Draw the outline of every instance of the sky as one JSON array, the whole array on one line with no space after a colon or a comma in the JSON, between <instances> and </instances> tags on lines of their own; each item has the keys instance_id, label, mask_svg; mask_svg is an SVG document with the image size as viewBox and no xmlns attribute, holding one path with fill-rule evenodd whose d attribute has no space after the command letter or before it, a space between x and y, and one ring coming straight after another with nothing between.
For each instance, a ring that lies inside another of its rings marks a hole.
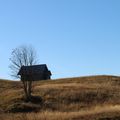
<instances>
[{"instance_id":1,"label":"sky","mask_svg":"<svg viewBox=\"0 0 120 120\"><path fill-rule=\"evenodd\" d=\"M40 64L46 64L53 74L52 77L54 79L58 78L75 77L90 75L120 75L120 0L0 0L0 62L0 78L7 79L14 79L10 76L11 72L9 68L11 53L13 49L22 45L32 45L37 52L38 58Z\"/></svg>"}]
</instances>

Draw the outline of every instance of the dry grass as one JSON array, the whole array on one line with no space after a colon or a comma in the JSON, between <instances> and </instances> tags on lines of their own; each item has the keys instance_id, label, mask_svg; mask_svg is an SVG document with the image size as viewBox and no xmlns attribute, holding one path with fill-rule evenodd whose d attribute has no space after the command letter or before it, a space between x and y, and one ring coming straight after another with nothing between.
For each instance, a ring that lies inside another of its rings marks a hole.
<instances>
[{"instance_id":1,"label":"dry grass","mask_svg":"<svg viewBox=\"0 0 120 120\"><path fill-rule=\"evenodd\" d=\"M120 79L119 77L111 76L87 76L89 77L72 78L47 81L35 82L33 85L34 90L33 92L33 96L38 96L34 98L36 99L30 103L28 103L24 102L23 98L23 94L22 85L20 82L6 81L2 80L0 82L0 109L1 113L0 116L0 120L54 120L119 120L120 118ZM4 114L7 112L20 112L19 114L17 113L10 113ZM30 112L28 113L22 113L24 112Z\"/></svg>"},{"instance_id":2,"label":"dry grass","mask_svg":"<svg viewBox=\"0 0 120 120\"><path fill-rule=\"evenodd\" d=\"M37 113L30 113L22 114L24 113L16 114L9 114L6 116L5 114L1 114L1 120L103 120L101 119L108 120L119 120L120 118L120 106L118 105L114 106L96 106L96 107L91 109L78 111L74 112L64 112L54 111L56 112L50 111L44 111Z\"/></svg>"}]
</instances>

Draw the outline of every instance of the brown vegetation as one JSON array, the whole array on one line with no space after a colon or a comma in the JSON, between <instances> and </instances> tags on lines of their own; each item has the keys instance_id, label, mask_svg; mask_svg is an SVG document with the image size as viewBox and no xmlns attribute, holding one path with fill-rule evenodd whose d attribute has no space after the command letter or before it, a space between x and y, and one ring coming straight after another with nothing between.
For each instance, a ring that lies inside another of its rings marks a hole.
<instances>
[{"instance_id":1,"label":"brown vegetation","mask_svg":"<svg viewBox=\"0 0 120 120\"><path fill-rule=\"evenodd\" d=\"M34 88L32 101L30 102L26 102L24 101L22 85L20 82L13 81L9 81L1 80L0 83L0 116L0 120L54 120L119 120L120 118L120 79L119 77L111 76L91 76L87 77L73 78L54 80L44 81L37 82L34 82L33 86Z\"/></svg>"}]
</instances>

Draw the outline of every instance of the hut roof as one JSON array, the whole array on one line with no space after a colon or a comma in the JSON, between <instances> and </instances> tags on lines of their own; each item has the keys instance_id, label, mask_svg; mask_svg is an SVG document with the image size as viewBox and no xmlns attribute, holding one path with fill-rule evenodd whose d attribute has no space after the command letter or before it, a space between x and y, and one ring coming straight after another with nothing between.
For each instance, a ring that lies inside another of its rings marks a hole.
<instances>
[{"instance_id":1,"label":"hut roof","mask_svg":"<svg viewBox=\"0 0 120 120\"><path fill-rule=\"evenodd\" d=\"M46 71L50 73L51 76L51 73L48 69L46 64L41 64L39 65L26 66L22 66L18 73L18 75L25 74L37 74L41 73L46 72Z\"/></svg>"}]
</instances>

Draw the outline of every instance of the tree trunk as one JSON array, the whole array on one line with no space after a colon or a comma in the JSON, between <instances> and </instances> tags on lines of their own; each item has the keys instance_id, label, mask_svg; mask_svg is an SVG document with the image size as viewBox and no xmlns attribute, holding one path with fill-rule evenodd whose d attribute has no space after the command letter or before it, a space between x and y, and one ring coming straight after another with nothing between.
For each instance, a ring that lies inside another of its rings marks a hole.
<instances>
[{"instance_id":1,"label":"tree trunk","mask_svg":"<svg viewBox=\"0 0 120 120\"><path fill-rule=\"evenodd\" d=\"M23 86L25 95L25 99L28 101L32 100L31 99L31 94L32 90L31 92L32 88L32 81L21 81L23 82Z\"/></svg>"},{"instance_id":2,"label":"tree trunk","mask_svg":"<svg viewBox=\"0 0 120 120\"><path fill-rule=\"evenodd\" d=\"M31 93L32 85L32 81L28 81L28 92L29 100L31 100Z\"/></svg>"},{"instance_id":3,"label":"tree trunk","mask_svg":"<svg viewBox=\"0 0 120 120\"><path fill-rule=\"evenodd\" d=\"M26 100L28 98L27 91L27 86L26 81L21 81L23 82L23 86L25 97Z\"/></svg>"}]
</instances>

